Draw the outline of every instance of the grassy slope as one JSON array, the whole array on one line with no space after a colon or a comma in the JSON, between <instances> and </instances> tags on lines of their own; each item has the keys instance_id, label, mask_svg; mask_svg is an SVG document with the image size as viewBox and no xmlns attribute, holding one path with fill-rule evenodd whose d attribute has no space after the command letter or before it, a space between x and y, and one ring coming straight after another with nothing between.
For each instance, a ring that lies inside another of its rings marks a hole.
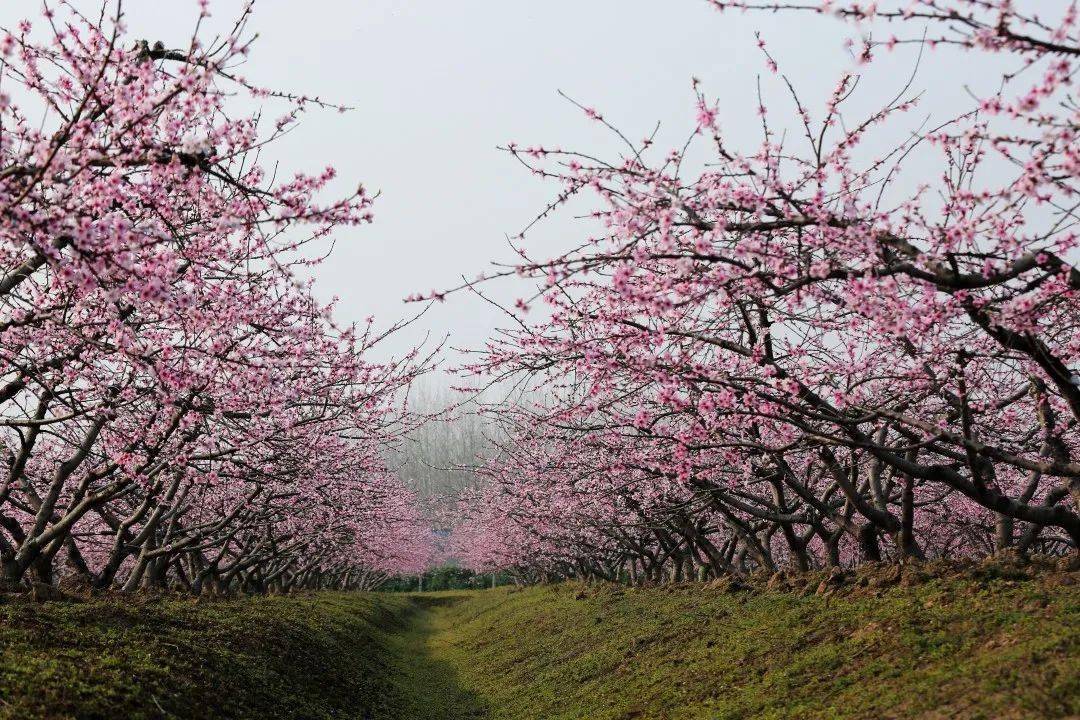
<instances>
[{"instance_id":1,"label":"grassy slope","mask_svg":"<svg viewBox=\"0 0 1080 720\"><path fill-rule=\"evenodd\" d=\"M215 718L236 717L365 718L364 709L401 702L385 650L393 632L408 626L416 607L407 598L327 594L312 598L260 598L196 603L190 600L132 598L97 600L80 604L50 603L41 606L14 601L0 606L0 718Z\"/></svg>"},{"instance_id":2,"label":"grassy slope","mask_svg":"<svg viewBox=\"0 0 1080 720\"><path fill-rule=\"evenodd\" d=\"M1080 591L1075 574L1024 582L943 579L916 586L827 597L774 592L751 593L683 587L642 590L567 586L534 588L518 593L501 590L473 596L437 616L432 653L461 672L460 681L495 709L491 717L557 719L702 718L1028 718L1080 716Z\"/></svg>"}]
</instances>

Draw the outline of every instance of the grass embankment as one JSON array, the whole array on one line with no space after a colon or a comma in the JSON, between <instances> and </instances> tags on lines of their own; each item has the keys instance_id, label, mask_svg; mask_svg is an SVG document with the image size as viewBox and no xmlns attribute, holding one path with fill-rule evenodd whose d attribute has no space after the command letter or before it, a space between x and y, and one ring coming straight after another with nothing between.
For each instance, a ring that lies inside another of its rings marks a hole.
<instances>
[{"instance_id":1,"label":"grass embankment","mask_svg":"<svg viewBox=\"0 0 1080 720\"><path fill-rule=\"evenodd\" d=\"M800 591L735 591L694 586L649 589L540 587L517 593L501 590L479 594L436 616L433 656L460 670L459 681L492 707L491 718L561 720L781 718L1080 718L1080 589L1075 572L1021 580L971 576L938 578L904 587L902 578L871 577L822 596L815 594L816 579Z\"/></svg>"},{"instance_id":2,"label":"grass embankment","mask_svg":"<svg viewBox=\"0 0 1080 720\"><path fill-rule=\"evenodd\" d=\"M992 578L978 572L911 582L890 570L815 594L819 578L800 578L773 589L684 586L644 589L571 585L423 595L343 595L203 601L139 598L34 604L14 600L0 605L0 718L288 718L557 720L795 718L1058 718L1080 717L1080 584L1076 573L1042 573L1033 578Z\"/></svg>"},{"instance_id":3,"label":"grass embankment","mask_svg":"<svg viewBox=\"0 0 1080 720\"><path fill-rule=\"evenodd\" d=\"M424 628L423 608L405 596L326 593L308 597L284 597L202 601L139 597L97 599L83 603L53 602L40 605L15 600L0 605L0 718L156 719L165 718L423 718L429 716L413 710L416 697L404 668L452 677L428 657L419 665L409 655L408 642ZM440 694L453 703L449 685Z\"/></svg>"}]
</instances>

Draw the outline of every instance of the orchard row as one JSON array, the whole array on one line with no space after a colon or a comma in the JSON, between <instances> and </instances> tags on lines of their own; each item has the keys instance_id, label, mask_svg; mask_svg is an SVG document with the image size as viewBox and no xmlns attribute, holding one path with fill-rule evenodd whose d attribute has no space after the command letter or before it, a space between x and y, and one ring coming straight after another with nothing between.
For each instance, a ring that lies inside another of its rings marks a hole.
<instances>
[{"instance_id":1,"label":"orchard row","mask_svg":"<svg viewBox=\"0 0 1080 720\"><path fill-rule=\"evenodd\" d=\"M798 23L808 14L830 14L851 24L853 68L824 99L802 97L778 60L798 50L760 45L762 82L784 92L786 104L698 94L697 131L686 148L666 153L629 139L595 109L581 109L625 141L625 152L611 160L555 148L510 146L507 151L560 188L555 206L587 197L601 230L573 252L545 261L524 260L516 272L540 282L549 317L531 323L518 305L519 326L491 342L472 371L493 378L514 378L544 400L493 407L509 437L481 470L488 483L462 504L471 521L457 531L458 550L475 568L510 567L526 578L582 577L645 581L743 575L915 558L980 556L998 552L1065 554L1080 547L1080 252L1080 112L1075 101L1080 57L1076 3L975 0L784 4L712 0L721 13L775 11ZM969 110L948 119L919 106L920 94L905 73L872 113L857 109L881 56L908 47L920 73L948 73L951 62L997 69L984 89L972 89ZM761 115L761 144L744 150L728 139L721 119L740 112Z\"/></svg>"},{"instance_id":2,"label":"orchard row","mask_svg":"<svg viewBox=\"0 0 1080 720\"><path fill-rule=\"evenodd\" d=\"M339 228L370 222L370 198L363 192L323 205L316 199L335 175L332 169L280 179L259 160L317 98L283 95L253 86L231 69L248 54L246 10L229 34L206 44L197 29L188 47L173 49L126 36L123 15L86 17L62 3L0 37L3 91L0 113L0 264L6 269L0 284L0 414L5 456L0 488L0 577L9 586L58 581L99 588L177 588L195 592L368 586L388 572L417 569L426 561L430 537L408 491L384 465L384 450L409 427L400 410L403 391L429 363L415 351L396 362L370 362L368 353L387 332L335 325L300 277L321 251L307 247ZM239 94L285 110L277 121L233 113L230 98Z\"/></svg>"}]
</instances>

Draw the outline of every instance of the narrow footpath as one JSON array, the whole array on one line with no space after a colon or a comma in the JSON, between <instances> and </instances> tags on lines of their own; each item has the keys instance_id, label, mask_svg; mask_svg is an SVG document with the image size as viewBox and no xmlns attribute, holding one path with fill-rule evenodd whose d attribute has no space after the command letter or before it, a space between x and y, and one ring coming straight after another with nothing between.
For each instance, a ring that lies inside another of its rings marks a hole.
<instances>
[{"instance_id":1,"label":"narrow footpath","mask_svg":"<svg viewBox=\"0 0 1080 720\"><path fill-rule=\"evenodd\" d=\"M399 686L406 693L405 706L394 708L391 715L374 714L363 720L394 720L401 718L420 720L475 720L488 717L487 707L478 697L461 686L457 670L443 655L446 631L453 622L452 608L468 596L464 593L459 596L451 594L435 595L414 595L410 599L416 606L405 629L391 636L389 649Z\"/></svg>"}]
</instances>

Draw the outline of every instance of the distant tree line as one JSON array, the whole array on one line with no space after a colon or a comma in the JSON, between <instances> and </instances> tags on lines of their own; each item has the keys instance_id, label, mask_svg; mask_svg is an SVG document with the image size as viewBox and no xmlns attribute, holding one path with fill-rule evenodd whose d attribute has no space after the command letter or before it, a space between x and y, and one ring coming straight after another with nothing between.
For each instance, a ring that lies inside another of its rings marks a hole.
<instances>
[{"instance_id":1,"label":"distant tree line","mask_svg":"<svg viewBox=\"0 0 1080 720\"><path fill-rule=\"evenodd\" d=\"M510 573L502 571L488 572L478 572L464 567L453 565L445 565L427 571L419 575L398 575L387 580L379 589L386 592L430 592L450 590L470 590L490 588L513 583L515 579Z\"/></svg>"}]
</instances>

